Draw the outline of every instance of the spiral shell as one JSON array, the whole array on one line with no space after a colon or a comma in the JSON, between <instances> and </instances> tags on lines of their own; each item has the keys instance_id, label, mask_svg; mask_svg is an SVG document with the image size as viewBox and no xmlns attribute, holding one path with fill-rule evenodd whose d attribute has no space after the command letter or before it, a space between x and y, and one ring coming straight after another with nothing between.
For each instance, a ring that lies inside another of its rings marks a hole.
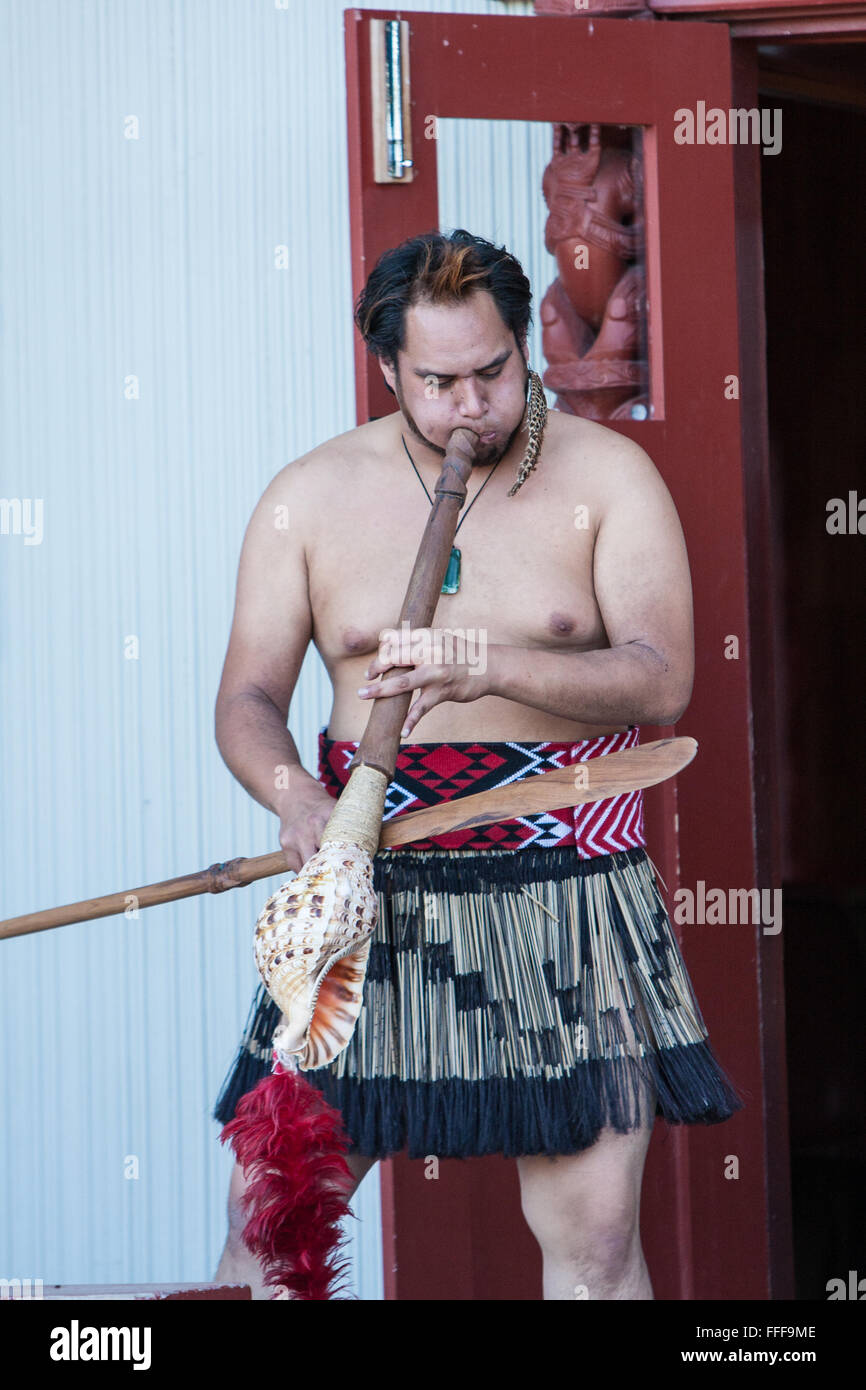
<instances>
[{"instance_id":1,"label":"spiral shell","mask_svg":"<svg viewBox=\"0 0 866 1390\"><path fill-rule=\"evenodd\" d=\"M367 852L349 841L330 840L308 860L294 879L286 881L268 900L257 921L254 947L257 967L268 991L282 1012L284 1019L273 1040L282 1065L308 1070L329 1064L348 1044L360 1013L368 955L377 919L377 895L374 888L372 859Z\"/></svg>"}]
</instances>

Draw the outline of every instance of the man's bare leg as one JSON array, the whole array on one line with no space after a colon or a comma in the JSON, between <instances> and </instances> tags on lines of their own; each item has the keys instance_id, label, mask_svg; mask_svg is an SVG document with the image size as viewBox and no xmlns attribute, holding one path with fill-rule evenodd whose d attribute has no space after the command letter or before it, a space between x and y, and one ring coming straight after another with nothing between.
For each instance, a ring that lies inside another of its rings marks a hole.
<instances>
[{"instance_id":1,"label":"man's bare leg","mask_svg":"<svg viewBox=\"0 0 866 1390\"><path fill-rule=\"evenodd\" d=\"M247 1185L242 1168L236 1163L233 1168L230 1182L228 1202L228 1236L214 1278L217 1283L245 1283L251 1285L253 1300L270 1300L274 1293L274 1287L264 1285L264 1272L260 1264L247 1248L242 1239L242 1232L248 1218L242 1210L241 1201ZM377 1160L358 1155L346 1155L346 1162L355 1178L347 1196L352 1196L371 1167Z\"/></svg>"},{"instance_id":2,"label":"man's bare leg","mask_svg":"<svg viewBox=\"0 0 866 1390\"><path fill-rule=\"evenodd\" d=\"M591 1148L573 1155L518 1157L523 1214L543 1252L543 1299L548 1300L652 1300L654 1296L640 1241L639 1224L640 1195L644 1162L652 1132L654 1104L643 1110L643 1127L625 1135L605 1128Z\"/></svg>"}]
</instances>

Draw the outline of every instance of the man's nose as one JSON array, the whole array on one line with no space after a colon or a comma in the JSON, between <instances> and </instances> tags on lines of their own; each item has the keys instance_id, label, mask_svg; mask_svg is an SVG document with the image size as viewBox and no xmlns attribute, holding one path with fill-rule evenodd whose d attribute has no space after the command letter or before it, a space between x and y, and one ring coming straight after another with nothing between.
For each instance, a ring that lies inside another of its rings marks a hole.
<instances>
[{"instance_id":1,"label":"man's nose","mask_svg":"<svg viewBox=\"0 0 866 1390\"><path fill-rule=\"evenodd\" d=\"M471 378L466 381L460 383L460 413L468 419L478 420L482 418L486 412L486 403L481 394L475 381Z\"/></svg>"}]
</instances>

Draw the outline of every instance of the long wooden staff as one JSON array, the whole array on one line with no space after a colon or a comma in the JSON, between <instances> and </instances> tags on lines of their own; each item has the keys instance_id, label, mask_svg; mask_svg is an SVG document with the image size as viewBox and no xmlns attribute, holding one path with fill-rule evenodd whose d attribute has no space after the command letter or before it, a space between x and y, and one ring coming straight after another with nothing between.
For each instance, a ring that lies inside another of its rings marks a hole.
<instances>
[{"instance_id":1,"label":"long wooden staff","mask_svg":"<svg viewBox=\"0 0 866 1390\"><path fill-rule=\"evenodd\" d=\"M323 842L351 831L373 854L379 846L385 795L394 773L403 724L412 699L411 689L400 695L374 700L367 725L349 766L352 772L323 835ZM429 626L434 615L452 549L459 513L464 503L479 437L469 430L460 427L452 433L399 618L400 631ZM353 793L353 783L365 791ZM410 668L394 668L391 674Z\"/></svg>"},{"instance_id":2,"label":"long wooden staff","mask_svg":"<svg viewBox=\"0 0 866 1390\"><path fill-rule=\"evenodd\" d=\"M657 741L521 780L484 792L479 792L401 815L382 824L379 848L387 848L499 821L599 800L657 784L683 770L694 758L698 747L695 739L681 736ZM207 893L215 894L288 872L284 854L282 850L251 857L240 857L182 876L0 921L0 940L133 911Z\"/></svg>"}]
</instances>

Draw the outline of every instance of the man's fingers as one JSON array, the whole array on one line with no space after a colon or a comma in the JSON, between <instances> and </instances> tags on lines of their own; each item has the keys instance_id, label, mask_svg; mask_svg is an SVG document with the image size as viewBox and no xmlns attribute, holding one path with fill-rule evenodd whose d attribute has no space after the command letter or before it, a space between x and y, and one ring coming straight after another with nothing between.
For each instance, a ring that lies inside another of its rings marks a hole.
<instances>
[{"instance_id":1,"label":"man's fingers","mask_svg":"<svg viewBox=\"0 0 866 1390\"><path fill-rule=\"evenodd\" d=\"M295 845L289 849L284 848L284 853L289 869L295 872L299 872L303 866L321 848L321 835L324 829L324 825L321 831L312 835L308 835L302 839L298 839Z\"/></svg>"},{"instance_id":2,"label":"man's fingers","mask_svg":"<svg viewBox=\"0 0 866 1390\"><path fill-rule=\"evenodd\" d=\"M406 693L406 691L418 689L430 681L432 669L428 664L409 669L400 669L397 674L384 678L381 682L363 686L358 689L359 698L372 699Z\"/></svg>"},{"instance_id":3,"label":"man's fingers","mask_svg":"<svg viewBox=\"0 0 866 1390\"><path fill-rule=\"evenodd\" d=\"M365 679L373 679L377 677L387 670L392 668L393 663L380 661L378 658L374 658L370 663L364 673Z\"/></svg>"},{"instance_id":4,"label":"man's fingers","mask_svg":"<svg viewBox=\"0 0 866 1390\"><path fill-rule=\"evenodd\" d=\"M433 630L429 628L411 628L407 630L402 627L399 633L394 629L383 629L379 635L379 647L364 674L366 679L371 679L378 675L402 665L411 666L416 659L413 655L413 650L419 642L430 642Z\"/></svg>"},{"instance_id":5,"label":"man's fingers","mask_svg":"<svg viewBox=\"0 0 866 1390\"><path fill-rule=\"evenodd\" d=\"M289 869L297 873L321 847L323 834L337 802L323 788L321 798L303 808L287 822L281 824L280 843Z\"/></svg>"},{"instance_id":6,"label":"man's fingers","mask_svg":"<svg viewBox=\"0 0 866 1390\"><path fill-rule=\"evenodd\" d=\"M401 736L405 737L409 734L425 713L440 702L436 696L428 692L420 694L408 711L401 731Z\"/></svg>"},{"instance_id":7,"label":"man's fingers","mask_svg":"<svg viewBox=\"0 0 866 1390\"><path fill-rule=\"evenodd\" d=\"M412 667L408 670L395 667L387 667L394 672L393 676L384 676L360 686L357 692L363 699L378 699L380 695L399 695L401 691L411 689L416 682L417 672L420 668Z\"/></svg>"},{"instance_id":8,"label":"man's fingers","mask_svg":"<svg viewBox=\"0 0 866 1390\"><path fill-rule=\"evenodd\" d=\"M299 851L302 856L302 864L305 864L316 852L318 847L313 839L308 837L299 843Z\"/></svg>"}]
</instances>

